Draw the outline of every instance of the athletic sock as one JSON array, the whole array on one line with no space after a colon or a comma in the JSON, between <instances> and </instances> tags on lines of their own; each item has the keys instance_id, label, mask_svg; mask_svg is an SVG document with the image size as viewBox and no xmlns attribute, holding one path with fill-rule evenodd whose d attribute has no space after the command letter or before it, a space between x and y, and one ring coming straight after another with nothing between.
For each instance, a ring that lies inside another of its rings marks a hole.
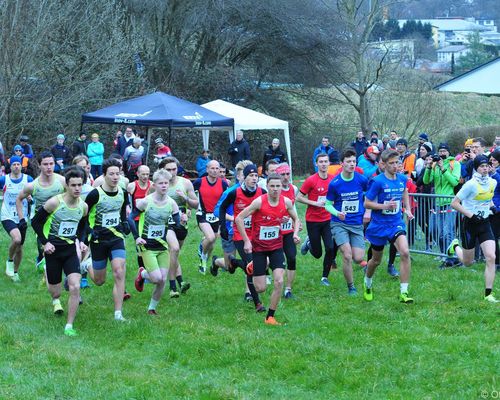
<instances>
[{"instance_id":1,"label":"athletic sock","mask_svg":"<svg viewBox=\"0 0 500 400\"><path fill-rule=\"evenodd\" d=\"M201 260L206 262L208 258L208 254L206 253L202 253L201 258Z\"/></svg>"},{"instance_id":2,"label":"athletic sock","mask_svg":"<svg viewBox=\"0 0 500 400\"><path fill-rule=\"evenodd\" d=\"M366 276L365 275L364 280L366 288L370 289L372 286L372 278L370 278Z\"/></svg>"},{"instance_id":3,"label":"athletic sock","mask_svg":"<svg viewBox=\"0 0 500 400\"><path fill-rule=\"evenodd\" d=\"M68 330L73 328L73 324L69 324L69 323L65 325L65 330Z\"/></svg>"},{"instance_id":4,"label":"athletic sock","mask_svg":"<svg viewBox=\"0 0 500 400\"><path fill-rule=\"evenodd\" d=\"M286 287L285 290L285 292L291 292L292 291L291 287Z\"/></svg>"},{"instance_id":5,"label":"athletic sock","mask_svg":"<svg viewBox=\"0 0 500 400\"><path fill-rule=\"evenodd\" d=\"M157 301L152 298L151 297L150 303L148 309L149 310L156 310L157 304L158 306L159 301Z\"/></svg>"},{"instance_id":6,"label":"athletic sock","mask_svg":"<svg viewBox=\"0 0 500 400\"><path fill-rule=\"evenodd\" d=\"M176 291L176 281L174 280L169 280L170 291L171 290Z\"/></svg>"},{"instance_id":7,"label":"athletic sock","mask_svg":"<svg viewBox=\"0 0 500 400\"><path fill-rule=\"evenodd\" d=\"M400 292L402 293L406 293L408 292L408 288L409 284L407 283L401 283L400 286Z\"/></svg>"},{"instance_id":8,"label":"athletic sock","mask_svg":"<svg viewBox=\"0 0 500 400\"><path fill-rule=\"evenodd\" d=\"M269 317L274 317L275 311L274 309L269 308L269 309L267 313L266 319L271 318Z\"/></svg>"},{"instance_id":9,"label":"athletic sock","mask_svg":"<svg viewBox=\"0 0 500 400\"><path fill-rule=\"evenodd\" d=\"M145 279L149 277L148 273L145 269L141 271L141 276L144 280Z\"/></svg>"},{"instance_id":10,"label":"athletic sock","mask_svg":"<svg viewBox=\"0 0 500 400\"><path fill-rule=\"evenodd\" d=\"M348 290L349 289L354 289L355 285L354 287L354 283L350 282L352 283L347 283Z\"/></svg>"},{"instance_id":11,"label":"athletic sock","mask_svg":"<svg viewBox=\"0 0 500 400\"><path fill-rule=\"evenodd\" d=\"M492 292L492 288L486 288L485 291L485 297L489 296Z\"/></svg>"},{"instance_id":12,"label":"athletic sock","mask_svg":"<svg viewBox=\"0 0 500 400\"><path fill-rule=\"evenodd\" d=\"M117 319L121 319L123 318L122 311L120 310L116 311L114 313L114 318Z\"/></svg>"},{"instance_id":13,"label":"athletic sock","mask_svg":"<svg viewBox=\"0 0 500 400\"><path fill-rule=\"evenodd\" d=\"M177 281L179 285L182 285L183 281L182 275L178 275L176 278Z\"/></svg>"}]
</instances>

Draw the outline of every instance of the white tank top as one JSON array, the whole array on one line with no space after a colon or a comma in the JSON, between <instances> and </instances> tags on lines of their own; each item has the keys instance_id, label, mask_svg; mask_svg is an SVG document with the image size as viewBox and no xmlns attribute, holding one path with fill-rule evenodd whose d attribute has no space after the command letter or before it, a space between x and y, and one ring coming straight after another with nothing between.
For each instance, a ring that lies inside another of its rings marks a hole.
<instances>
[{"instance_id":1,"label":"white tank top","mask_svg":"<svg viewBox=\"0 0 500 400\"><path fill-rule=\"evenodd\" d=\"M4 198L1 209L1 221L10 220L18 224L19 220L16 208L16 198L23 188L28 182L28 177L26 174L22 174L21 181L18 183L14 183L10 177L10 175L5 175ZM23 202L23 212L26 216L28 212L28 203L26 199Z\"/></svg>"}]
</instances>

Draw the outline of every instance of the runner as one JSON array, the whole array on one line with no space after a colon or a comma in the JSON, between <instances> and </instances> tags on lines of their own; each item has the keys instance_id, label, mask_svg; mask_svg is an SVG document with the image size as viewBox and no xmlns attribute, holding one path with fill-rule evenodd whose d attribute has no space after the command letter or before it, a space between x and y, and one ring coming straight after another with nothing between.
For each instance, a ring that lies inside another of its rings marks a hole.
<instances>
[{"instance_id":1,"label":"runner","mask_svg":"<svg viewBox=\"0 0 500 400\"><path fill-rule=\"evenodd\" d=\"M325 255L323 261L323 272L320 284L326 286L331 286L328 277L334 261L333 253L334 247L330 226L331 214L325 210L326 197L328 190L328 186L333 177L327 173L329 162L329 157L326 153L321 153L316 156L316 164L318 168L318 172L306 179L301 188L296 200L302 203L307 204L307 208L305 217L308 236L305 241L300 251L304 256L309 251L314 258L319 259L322 255L321 239L325 248Z\"/></svg>"},{"instance_id":2,"label":"runner","mask_svg":"<svg viewBox=\"0 0 500 400\"><path fill-rule=\"evenodd\" d=\"M299 227L299 221L291 200L281 195L281 177L277 174L270 174L267 179L268 183L267 187L268 193L257 198L237 216L235 220L237 228L243 239L245 253L252 253L253 265L253 279L256 290L260 293L264 292L267 288L265 275L267 267L267 262L269 258L269 266L273 272L274 288L270 300L270 305L264 322L269 325L281 325L276 320L274 315L283 289L284 267L285 262L283 250L283 239L280 231L281 225L288 216L294 221L294 239L295 245L301 241L298 235ZM252 216L252 232L250 240L245 227L245 219Z\"/></svg>"},{"instance_id":3,"label":"runner","mask_svg":"<svg viewBox=\"0 0 500 400\"><path fill-rule=\"evenodd\" d=\"M294 228L291 220L288 220L281 225L281 233L283 236L283 247L286 258L287 274L284 296L287 300L293 298L292 289L296 274L296 259L297 251L293 236ZM279 165L275 171L275 172L281 176L282 188L281 194L290 199L295 208L295 200L299 191L297 187L290 183L291 174L291 170L288 164L286 162Z\"/></svg>"},{"instance_id":4,"label":"runner","mask_svg":"<svg viewBox=\"0 0 500 400\"><path fill-rule=\"evenodd\" d=\"M21 171L22 167L21 158L13 155L10 159L10 174L0 177L0 189L3 190L3 200L1 208L1 217L2 225L11 238L11 242L8 252L8 259L6 263L6 275L11 278L13 282L19 282L19 267L21 263L23 255L23 245L25 240L27 228L26 223L19 227L19 219L16 207L16 200L25 185L33 181L33 177L23 174ZM28 202L26 199L22 201L24 215L28 214Z\"/></svg>"},{"instance_id":5,"label":"runner","mask_svg":"<svg viewBox=\"0 0 500 400\"><path fill-rule=\"evenodd\" d=\"M188 222L191 212L190 208L195 209L199 206L199 201L194 191L193 186L190 180L177 175L179 167L179 163L177 159L173 157L167 157L160 163L159 168L163 168L171 174L171 178L169 183L168 194L177 204L179 208L180 221L180 225L176 225L173 220L169 221L170 228L176 235L167 235L167 239L169 247L170 267L175 269L175 278L180 288L180 293L183 294L189 290L190 286L188 282L183 281L182 269L179 260L180 251L188 234ZM170 282L170 288L175 292L171 293L176 298L177 289L174 283Z\"/></svg>"},{"instance_id":6,"label":"runner","mask_svg":"<svg viewBox=\"0 0 500 400\"><path fill-rule=\"evenodd\" d=\"M213 214L217 201L223 193L228 187L227 183L218 177L219 169L219 163L215 160L210 160L207 165L207 176L197 179L193 184L194 190L198 193L199 205L196 214L198 225L204 237L199 246L199 254L200 260L199 273L206 274L207 261L210 257L218 235L219 225L219 219Z\"/></svg>"},{"instance_id":7,"label":"runner","mask_svg":"<svg viewBox=\"0 0 500 400\"><path fill-rule=\"evenodd\" d=\"M104 183L98 188L93 189L87 196L85 201L89 209L89 225L92 230L90 244L93 265L88 267L88 273L96 285L100 286L104 284L106 279L106 268L108 259L110 260L114 279L113 296L114 300L114 320L125 321L122 312L125 288L125 260L126 256L124 238L129 231L126 213L128 199L123 189L119 187L120 175L120 162L115 159L106 159L103 164Z\"/></svg>"},{"instance_id":8,"label":"runner","mask_svg":"<svg viewBox=\"0 0 500 400\"><path fill-rule=\"evenodd\" d=\"M243 180L240 186L233 190L228 192L221 204L219 213L220 217L220 223L221 237L225 240L229 240L229 233L226 226L226 219L227 209L233 205L233 219L237 217L241 211L247 207L257 198L266 192L257 186L258 176L256 165L250 164L245 167L243 171ZM237 260L232 260L231 264L241 266L246 273L247 285L257 312L262 312L266 310L261 303L259 297L255 289L252 275L246 267L252 262L252 254L244 252L244 241L238 230L233 225L233 243L243 261L238 264ZM252 226L252 221L251 216L245 219L244 224L247 234L251 236ZM216 275L218 270L211 268L212 275Z\"/></svg>"},{"instance_id":9,"label":"runner","mask_svg":"<svg viewBox=\"0 0 500 400\"><path fill-rule=\"evenodd\" d=\"M401 174L397 174L399 155L395 150L385 150L381 156L384 172L373 179L365 196L364 206L368 209L372 209L371 220L366 230L366 238L371 243L372 255L368 261L366 273L364 280L364 300L373 301L372 279L376 269L381 262L384 248L387 242L394 243L400 255L400 303L413 303L413 298L408 297L408 290L411 268L411 262L409 254L409 248L401 208L403 207L408 218L413 220L406 184L407 178Z\"/></svg>"},{"instance_id":10,"label":"runner","mask_svg":"<svg viewBox=\"0 0 500 400\"><path fill-rule=\"evenodd\" d=\"M56 195L64 192L65 181L63 176L54 173L55 163L55 159L52 153L48 151L43 151L39 156L40 176L33 180L33 182L24 185L16 200L16 208L19 219L19 227L21 228L27 225L25 218L27 215L24 211L23 201L30 196L34 203L34 209L30 213L32 217L45 203L48 199ZM45 261L42 243L37 239L38 251L38 255L35 262L37 271L43 274L45 267Z\"/></svg>"},{"instance_id":11,"label":"runner","mask_svg":"<svg viewBox=\"0 0 500 400\"><path fill-rule=\"evenodd\" d=\"M140 165L137 170L137 174L138 180L135 181L128 184L127 191L130 196L129 201L132 205L132 210L136 209L136 204L137 200L144 198L148 195L152 183L149 179L150 171L149 167L145 165ZM144 265L140 249L136 246L138 264L139 268L144 268ZM136 225L139 221L139 217L137 213L135 220Z\"/></svg>"},{"instance_id":12,"label":"runner","mask_svg":"<svg viewBox=\"0 0 500 400\"><path fill-rule=\"evenodd\" d=\"M453 200L451 206L463 215L464 219L462 227L462 247L459 246L458 239L454 238L447 251L449 255L456 254L461 262L467 266L471 265L474 261L475 245L477 240L485 257L486 265L484 276L485 278L485 289L484 300L493 303L498 303L500 300L497 300L492 292L495 278L495 238L488 217L491 212L490 209L493 205L492 201L497 183L496 180L488 176L488 157L481 155L477 155L473 162L475 172L473 172L472 178L464 184Z\"/></svg>"},{"instance_id":13,"label":"runner","mask_svg":"<svg viewBox=\"0 0 500 400\"><path fill-rule=\"evenodd\" d=\"M88 208L84 201L80 198L82 186L85 178L85 172L81 167L71 166L65 172L65 181L67 188L66 193L56 195L45 202L44 206L39 209L33 218L32 225L39 239L43 245L46 261L47 286L52 298L53 309L56 316L64 313L60 302L62 275L63 271L67 277L69 289L68 310L67 322L63 333L68 336L76 336L78 332L72 327L77 312L80 296L80 260L77 253L77 249L82 252L86 251L86 246L84 242L86 219Z\"/></svg>"},{"instance_id":14,"label":"runner","mask_svg":"<svg viewBox=\"0 0 500 400\"><path fill-rule=\"evenodd\" d=\"M144 263L144 267L140 267L134 285L139 292L143 291L145 278L155 285L148 309L148 314L157 315L156 308L164 291L167 275L169 260L167 238L168 234L175 236L174 232L169 229L169 220L174 219L176 227L180 225L179 209L175 201L168 196L169 181L172 177L170 173L164 169L160 169L153 174L155 192L142 199L138 199L133 211L129 216L129 224L137 245L141 253ZM172 283L175 291L175 268L171 268L169 272L169 278ZM136 217L140 218L136 226Z\"/></svg>"},{"instance_id":15,"label":"runner","mask_svg":"<svg viewBox=\"0 0 500 400\"><path fill-rule=\"evenodd\" d=\"M360 173L355 172L356 164L356 150L349 148L343 151L341 158L342 166L342 172L331 181L329 185L325 209L332 214L331 221L331 227L332 235L343 256L343 272L348 288L348 295L357 295L357 290L354 284L353 277L352 260L358 263L362 263L365 249L364 238L363 217L365 210L363 202L363 196L367 189L368 179Z\"/></svg>"}]
</instances>

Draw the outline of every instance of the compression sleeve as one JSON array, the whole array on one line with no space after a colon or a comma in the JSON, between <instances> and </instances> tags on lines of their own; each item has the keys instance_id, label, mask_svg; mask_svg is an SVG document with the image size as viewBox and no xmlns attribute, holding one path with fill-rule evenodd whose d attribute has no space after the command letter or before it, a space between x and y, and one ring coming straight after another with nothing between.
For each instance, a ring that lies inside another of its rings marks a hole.
<instances>
[{"instance_id":1,"label":"compression sleeve","mask_svg":"<svg viewBox=\"0 0 500 400\"><path fill-rule=\"evenodd\" d=\"M41 243L44 245L48 242L48 239L44 237L43 231L43 227L48 218L50 214L46 211L44 207L41 207L37 212L33 218L31 222L32 227Z\"/></svg>"},{"instance_id":2,"label":"compression sleeve","mask_svg":"<svg viewBox=\"0 0 500 400\"><path fill-rule=\"evenodd\" d=\"M173 214L172 213L172 218L175 223L175 227L178 228L179 228L181 224L180 217L180 213L178 212Z\"/></svg>"},{"instance_id":3,"label":"compression sleeve","mask_svg":"<svg viewBox=\"0 0 500 400\"><path fill-rule=\"evenodd\" d=\"M330 213L336 217L338 216L339 212L334 208L333 203L331 200L326 200L325 209Z\"/></svg>"},{"instance_id":4,"label":"compression sleeve","mask_svg":"<svg viewBox=\"0 0 500 400\"><path fill-rule=\"evenodd\" d=\"M134 219L140 215L140 213L138 209L134 208L130 214L129 213L128 221L130 229L131 232L135 240L139 237L139 233Z\"/></svg>"}]
</instances>

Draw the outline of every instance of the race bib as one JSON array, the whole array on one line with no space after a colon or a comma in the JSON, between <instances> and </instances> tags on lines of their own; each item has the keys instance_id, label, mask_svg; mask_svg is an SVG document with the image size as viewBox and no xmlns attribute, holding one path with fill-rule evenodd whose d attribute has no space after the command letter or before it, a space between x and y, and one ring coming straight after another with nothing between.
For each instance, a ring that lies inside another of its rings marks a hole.
<instances>
[{"instance_id":1,"label":"race bib","mask_svg":"<svg viewBox=\"0 0 500 400\"><path fill-rule=\"evenodd\" d=\"M163 225L149 225L147 234L147 238L150 239L154 239L163 238L165 235L165 226Z\"/></svg>"},{"instance_id":2,"label":"race bib","mask_svg":"<svg viewBox=\"0 0 500 400\"><path fill-rule=\"evenodd\" d=\"M219 219L212 213L207 213L205 216L205 220L209 223L213 223L219 221Z\"/></svg>"},{"instance_id":3,"label":"race bib","mask_svg":"<svg viewBox=\"0 0 500 400\"><path fill-rule=\"evenodd\" d=\"M480 202L474 206L474 214L480 217L481 218L487 218L490 213L490 202L489 200L487 201Z\"/></svg>"},{"instance_id":4,"label":"race bib","mask_svg":"<svg viewBox=\"0 0 500 400\"><path fill-rule=\"evenodd\" d=\"M108 228L113 227L119 225L120 219L120 213L118 212L109 212L111 213L107 213L103 214L102 219L102 227Z\"/></svg>"},{"instance_id":5,"label":"race bib","mask_svg":"<svg viewBox=\"0 0 500 400\"><path fill-rule=\"evenodd\" d=\"M349 201L343 201L342 204L342 210L340 210L344 213L358 213L359 209L359 200L351 200Z\"/></svg>"},{"instance_id":6,"label":"race bib","mask_svg":"<svg viewBox=\"0 0 500 400\"><path fill-rule=\"evenodd\" d=\"M78 224L77 222L67 221L63 221L65 222L61 222L59 227L58 236L63 237L72 237L76 235Z\"/></svg>"},{"instance_id":7,"label":"race bib","mask_svg":"<svg viewBox=\"0 0 500 400\"><path fill-rule=\"evenodd\" d=\"M292 230L292 220L290 219L287 221L282 223L281 226L281 230L283 231L287 231Z\"/></svg>"},{"instance_id":8,"label":"race bib","mask_svg":"<svg viewBox=\"0 0 500 400\"><path fill-rule=\"evenodd\" d=\"M278 226L264 227L264 226L260 228L259 237L259 239L264 241L269 240L277 239L279 236L280 227Z\"/></svg>"},{"instance_id":9,"label":"race bib","mask_svg":"<svg viewBox=\"0 0 500 400\"><path fill-rule=\"evenodd\" d=\"M400 210L400 201L396 200L396 204L397 204L396 208L393 210L382 210L382 214L389 215L393 215L397 214ZM384 204L387 204L391 201L384 201Z\"/></svg>"},{"instance_id":10,"label":"race bib","mask_svg":"<svg viewBox=\"0 0 500 400\"><path fill-rule=\"evenodd\" d=\"M249 216L247 217L243 220L245 229L251 229L252 225L252 216Z\"/></svg>"}]
</instances>

